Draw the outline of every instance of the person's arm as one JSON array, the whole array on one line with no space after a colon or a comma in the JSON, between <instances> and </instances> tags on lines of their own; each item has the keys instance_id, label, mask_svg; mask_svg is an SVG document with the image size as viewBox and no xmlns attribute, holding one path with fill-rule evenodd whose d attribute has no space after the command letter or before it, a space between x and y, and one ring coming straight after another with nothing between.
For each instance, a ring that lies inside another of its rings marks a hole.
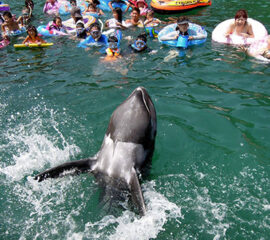
<instances>
[{"instance_id":1,"label":"person's arm","mask_svg":"<svg viewBox=\"0 0 270 240\"><path fill-rule=\"evenodd\" d=\"M199 33L193 36L189 36L189 40L196 40L203 39L207 38L207 34L205 33Z\"/></svg>"},{"instance_id":2,"label":"person's arm","mask_svg":"<svg viewBox=\"0 0 270 240\"><path fill-rule=\"evenodd\" d=\"M128 2L125 2L127 7L126 6L126 10L123 12L125 13L130 9L128 8L132 5Z\"/></svg>"},{"instance_id":3,"label":"person's arm","mask_svg":"<svg viewBox=\"0 0 270 240\"><path fill-rule=\"evenodd\" d=\"M21 15L16 21L17 23L22 25L23 27L23 19Z\"/></svg>"},{"instance_id":4,"label":"person's arm","mask_svg":"<svg viewBox=\"0 0 270 240\"><path fill-rule=\"evenodd\" d=\"M251 24L248 24L248 28L247 33L249 38L254 38L254 36L253 29Z\"/></svg>"},{"instance_id":5,"label":"person's arm","mask_svg":"<svg viewBox=\"0 0 270 240\"><path fill-rule=\"evenodd\" d=\"M98 9L98 14L100 15L104 15L104 13L99 7Z\"/></svg>"},{"instance_id":6,"label":"person's arm","mask_svg":"<svg viewBox=\"0 0 270 240\"><path fill-rule=\"evenodd\" d=\"M112 3L112 2L111 0L108 4L108 6L109 6L111 10L113 10Z\"/></svg>"},{"instance_id":7,"label":"person's arm","mask_svg":"<svg viewBox=\"0 0 270 240\"><path fill-rule=\"evenodd\" d=\"M234 24L231 24L225 34L225 37L229 37L233 32L234 28Z\"/></svg>"},{"instance_id":8,"label":"person's arm","mask_svg":"<svg viewBox=\"0 0 270 240\"><path fill-rule=\"evenodd\" d=\"M6 23L3 23L1 26L1 31L4 32L5 32L5 29Z\"/></svg>"},{"instance_id":9,"label":"person's arm","mask_svg":"<svg viewBox=\"0 0 270 240\"><path fill-rule=\"evenodd\" d=\"M48 10L48 2L46 0L46 2L43 9L43 13L46 13Z\"/></svg>"},{"instance_id":10,"label":"person's arm","mask_svg":"<svg viewBox=\"0 0 270 240\"><path fill-rule=\"evenodd\" d=\"M22 43L23 44L28 45L29 36L28 35Z\"/></svg>"}]
</instances>

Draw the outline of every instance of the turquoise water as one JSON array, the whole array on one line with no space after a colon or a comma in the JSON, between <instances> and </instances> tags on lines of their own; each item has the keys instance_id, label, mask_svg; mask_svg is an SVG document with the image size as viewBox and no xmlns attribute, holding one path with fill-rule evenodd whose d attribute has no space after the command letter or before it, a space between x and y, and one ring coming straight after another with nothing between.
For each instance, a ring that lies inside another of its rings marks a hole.
<instances>
[{"instance_id":1,"label":"turquoise water","mask_svg":"<svg viewBox=\"0 0 270 240\"><path fill-rule=\"evenodd\" d=\"M0 102L0 239L165 239L269 239L270 231L270 80L269 64L250 58L235 47L211 43L211 32L218 23L233 16L237 9L246 8L250 16L264 23L270 32L269 0L255 1L214 1L212 6L195 10L185 13L196 23L205 26L208 33L208 40L204 45L190 48L182 58L175 49L160 45L156 40L147 42L152 52L132 56L126 49L130 40L124 39L122 46L123 58L116 62L105 62L97 49L86 51L75 47L77 42L66 38L52 39L54 46L47 49L17 51L11 46L1 51ZM123 209L116 208L114 214L108 214L101 206L99 200L100 190L92 176L87 174L50 180L38 183L31 178L39 172L64 162L92 156L99 150L111 113L137 86L144 86L151 96L157 110L158 126L155 151L150 176L142 182L142 186L147 208L146 216L141 218L132 211L127 203L123 203ZM42 14L43 2L35 2L35 26L46 23L50 19ZM11 0L10 4L14 13L19 15L22 3ZM141 30L128 30L125 35L136 36ZM157 15L165 21L170 15ZM11 43L18 43L23 40L17 39Z\"/></svg>"}]
</instances>

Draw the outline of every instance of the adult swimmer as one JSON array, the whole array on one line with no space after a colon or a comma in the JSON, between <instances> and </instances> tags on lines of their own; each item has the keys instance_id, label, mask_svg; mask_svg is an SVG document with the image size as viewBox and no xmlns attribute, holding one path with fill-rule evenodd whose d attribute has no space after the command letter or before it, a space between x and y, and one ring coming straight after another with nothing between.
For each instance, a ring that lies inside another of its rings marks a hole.
<instances>
[{"instance_id":1,"label":"adult swimmer","mask_svg":"<svg viewBox=\"0 0 270 240\"><path fill-rule=\"evenodd\" d=\"M253 32L252 25L247 21L248 17L247 11L243 9L239 10L238 10L235 15L235 22L230 25L228 30L225 34L225 37L231 37L229 36L233 34L247 38L254 38L254 34Z\"/></svg>"},{"instance_id":2,"label":"adult swimmer","mask_svg":"<svg viewBox=\"0 0 270 240\"><path fill-rule=\"evenodd\" d=\"M107 36L101 33L101 28L99 24L100 23L94 22L96 23L91 24L89 28L90 36L89 36L84 40L79 43L78 47L80 47L87 48L87 46L92 45L107 46L108 44L108 40Z\"/></svg>"}]
</instances>

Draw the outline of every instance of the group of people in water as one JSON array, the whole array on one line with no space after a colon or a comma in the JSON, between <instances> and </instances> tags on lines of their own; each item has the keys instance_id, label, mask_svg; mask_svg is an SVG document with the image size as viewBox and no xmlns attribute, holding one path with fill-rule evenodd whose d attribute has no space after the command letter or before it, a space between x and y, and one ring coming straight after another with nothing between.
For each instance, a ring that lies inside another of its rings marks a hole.
<instances>
[{"instance_id":1,"label":"group of people in water","mask_svg":"<svg viewBox=\"0 0 270 240\"><path fill-rule=\"evenodd\" d=\"M84 7L83 13L75 0L70 0L70 11L66 6L66 11L70 12L75 29L74 30L76 37L80 39L79 47L87 47L93 43L97 43L107 47L106 52L108 56L120 57L120 42L122 38L122 30L132 27L140 27L148 30L140 34L130 46L134 52L141 52L147 49L147 34L152 37L156 37L158 32L154 28L163 22L156 18L155 19L153 10L150 10L145 0L130 0L127 2L123 0L111 0L108 5L112 10L113 17L105 21L105 28L110 29L106 35L102 33L103 27L101 21L96 21L87 26L84 20L84 14L95 14L100 16L105 13L97 7L100 3L99 0L87 0L88 6ZM9 32L20 30L23 27L25 27L28 35L22 43L26 45L33 43L41 44L45 42L39 34L36 28L30 24L33 15L34 5L33 0L25 0L25 5L22 10L22 15L16 19L10 12L4 12L1 17L1 28L3 41L9 39ZM229 27L225 34L226 39L232 35L237 35L246 38L255 38L252 26L249 22L246 10L240 10L235 13L234 21ZM50 32L59 34L56 35L66 35L70 34L67 28L62 22L62 20L58 13L60 3L56 0L46 0L44 7L43 12L54 16L53 20L45 28ZM190 20L185 16L180 16L176 21L176 29L159 39L163 41L170 40L176 40L183 35L190 40L206 38L206 35L202 34L190 35L189 28ZM270 35L258 41L258 47L251 50L246 48L248 54L252 56L260 55L270 60ZM123 13L132 7L130 19L123 20ZM126 10L122 11L120 7L113 8L115 3L122 4L126 4ZM149 30L153 32L156 34L149 34Z\"/></svg>"}]
</instances>

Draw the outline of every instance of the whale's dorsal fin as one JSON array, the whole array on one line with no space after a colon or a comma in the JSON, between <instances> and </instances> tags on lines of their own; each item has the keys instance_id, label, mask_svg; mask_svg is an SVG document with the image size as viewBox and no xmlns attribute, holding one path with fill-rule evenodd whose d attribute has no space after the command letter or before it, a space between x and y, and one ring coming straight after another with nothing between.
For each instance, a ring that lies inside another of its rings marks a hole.
<instances>
[{"instance_id":1,"label":"whale's dorsal fin","mask_svg":"<svg viewBox=\"0 0 270 240\"><path fill-rule=\"evenodd\" d=\"M130 182L130 188L132 200L137 208L138 208L140 215L143 216L146 214L146 209L144 200L141 188L136 171L134 168L132 170Z\"/></svg>"},{"instance_id":2,"label":"whale's dorsal fin","mask_svg":"<svg viewBox=\"0 0 270 240\"><path fill-rule=\"evenodd\" d=\"M48 178L57 178L62 176L64 172L69 171L71 171L71 174L78 174L88 172L92 170L92 166L96 163L96 159L94 158L87 158L89 159L84 159L76 161L68 162L53 168L47 170L35 176L34 179L39 181L40 182Z\"/></svg>"}]
</instances>

